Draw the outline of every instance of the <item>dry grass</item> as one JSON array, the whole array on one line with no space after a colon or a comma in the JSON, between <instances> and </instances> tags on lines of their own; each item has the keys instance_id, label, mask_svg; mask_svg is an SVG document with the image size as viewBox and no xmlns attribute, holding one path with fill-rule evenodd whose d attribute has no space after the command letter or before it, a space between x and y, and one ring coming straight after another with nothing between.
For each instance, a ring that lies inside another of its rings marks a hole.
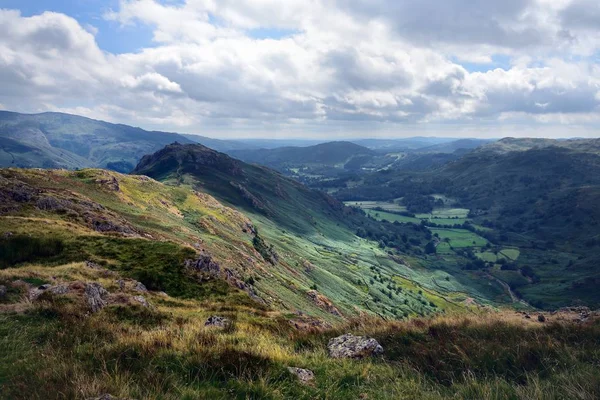
<instances>
[{"instance_id":1,"label":"dry grass","mask_svg":"<svg viewBox=\"0 0 600 400\"><path fill-rule=\"evenodd\" d=\"M322 398L331 399L364 398L372 399L407 398L539 399L564 398L593 399L600 394L599 354L600 326L596 321L576 325L563 319L542 324L511 311L484 313L480 315L447 316L390 323L365 316L321 333L295 332L281 313L253 308L242 304L214 302L208 298L202 300L176 299L153 293L146 296L155 308L148 310L137 307L113 305L89 317L70 298L46 298L23 309L0 313L0 354L12 367L0 367L0 398L84 398L104 393L136 399ZM96 281L115 292L117 277L87 268L80 262L50 268L33 265L0 271L0 282L17 279L35 279L51 281ZM369 335L379 340L386 350L384 358L361 361L329 359L325 351L328 338L347 332ZM314 386L303 386L287 373L287 365L313 369L317 378ZM226 330L204 327L204 320L215 313L232 319L232 326Z\"/></svg>"}]
</instances>

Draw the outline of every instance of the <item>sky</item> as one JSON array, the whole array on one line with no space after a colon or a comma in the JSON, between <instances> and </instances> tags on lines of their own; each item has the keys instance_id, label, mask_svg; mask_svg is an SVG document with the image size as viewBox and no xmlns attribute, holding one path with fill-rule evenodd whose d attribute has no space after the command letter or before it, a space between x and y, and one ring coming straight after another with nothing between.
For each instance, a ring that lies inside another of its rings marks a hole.
<instances>
[{"instance_id":1,"label":"sky","mask_svg":"<svg viewBox=\"0 0 600 400\"><path fill-rule=\"evenodd\" d=\"M477 137L600 137L600 1L591 0L121 0L0 0L0 109L30 113L50 111L64 112L156 130L190 133L220 138L356 138L428 136Z\"/></svg>"}]
</instances>

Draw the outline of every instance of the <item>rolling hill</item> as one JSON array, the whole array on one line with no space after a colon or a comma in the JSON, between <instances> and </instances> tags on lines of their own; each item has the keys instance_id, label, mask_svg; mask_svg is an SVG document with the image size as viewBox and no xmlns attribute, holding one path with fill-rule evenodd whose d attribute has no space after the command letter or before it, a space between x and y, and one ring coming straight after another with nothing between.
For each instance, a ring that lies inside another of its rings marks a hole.
<instances>
[{"instance_id":1,"label":"rolling hill","mask_svg":"<svg viewBox=\"0 0 600 400\"><path fill-rule=\"evenodd\" d=\"M62 113L22 114L0 111L0 167L47 168L62 168L71 169L91 167L106 168L127 173L132 170L143 155L154 152L175 141L183 143L193 143L188 139L175 133L151 132L129 126L104 122Z\"/></svg>"}]
</instances>

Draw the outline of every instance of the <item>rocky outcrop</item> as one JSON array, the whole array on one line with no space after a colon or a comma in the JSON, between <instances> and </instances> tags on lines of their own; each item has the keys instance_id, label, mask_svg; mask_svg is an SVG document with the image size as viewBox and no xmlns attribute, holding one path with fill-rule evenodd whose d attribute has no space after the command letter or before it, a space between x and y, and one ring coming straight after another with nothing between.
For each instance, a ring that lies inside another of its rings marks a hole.
<instances>
[{"instance_id":1,"label":"rocky outcrop","mask_svg":"<svg viewBox=\"0 0 600 400\"><path fill-rule=\"evenodd\" d=\"M96 179L96 183L110 191L120 192L120 188L118 180L113 176L109 176L105 179L100 178Z\"/></svg>"},{"instance_id":2,"label":"rocky outcrop","mask_svg":"<svg viewBox=\"0 0 600 400\"><path fill-rule=\"evenodd\" d=\"M221 272L221 268L217 262L213 260L211 256L203 252L199 256L196 260L185 260L185 267L194 271L208 274L214 276L220 276Z\"/></svg>"},{"instance_id":3,"label":"rocky outcrop","mask_svg":"<svg viewBox=\"0 0 600 400\"><path fill-rule=\"evenodd\" d=\"M136 302L142 305L143 307L148 308L150 307L150 305L146 298L143 296L134 296L132 299Z\"/></svg>"},{"instance_id":4,"label":"rocky outcrop","mask_svg":"<svg viewBox=\"0 0 600 400\"><path fill-rule=\"evenodd\" d=\"M94 282L85 284L84 296L90 309L93 314L99 311L107 305L106 298L108 295L108 291L99 283Z\"/></svg>"},{"instance_id":5,"label":"rocky outcrop","mask_svg":"<svg viewBox=\"0 0 600 400\"><path fill-rule=\"evenodd\" d=\"M301 383L306 384L310 384L315 378L314 372L310 370L306 369L299 368L293 367L287 367L288 371L297 377Z\"/></svg>"},{"instance_id":6,"label":"rocky outcrop","mask_svg":"<svg viewBox=\"0 0 600 400\"><path fill-rule=\"evenodd\" d=\"M210 327L225 328L231 324L230 320L224 317L220 316L210 316L205 323L205 327Z\"/></svg>"},{"instance_id":7,"label":"rocky outcrop","mask_svg":"<svg viewBox=\"0 0 600 400\"><path fill-rule=\"evenodd\" d=\"M48 211L64 211L72 208L72 204L65 200L55 198L55 197L48 196L40 198L36 202L36 207L41 210Z\"/></svg>"},{"instance_id":8,"label":"rocky outcrop","mask_svg":"<svg viewBox=\"0 0 600 400\"><path fill-rule=\"evenodd\" d=\"M335 358L345 358L360 359L373 356L380 355L383 353L383 348L375 339L361 336L355 336L351 334L345 334L345 335L331 339L327 345L330 357Z\"/></svg>"},{"instance_id":9,"label":"rocky outcrop","mask_svg":"<svg viewBox=\"0 0 600 400\"><path fill-rule=\"evenodd\" d=\"M252 285L245 282L237 271L227 268L221 268L218 262L214 261L211 256L204 252L203 251L196 260L185 260L185 268L194 273L198 273L206 277L211 278L224 279L231 285L246 292L256 301L264 304L264 300L257 295Z\"/></svg>"},{"instance_id":10,"label":"rocky outcrop","mask_svg":"<svg viewBox=\"0 0 600 400\"><path fill-rule=\"evenodd\" d=\"M327 297L320 294L315 290L312 290L307 293L308 298L317 306L322 309L332 314L337 316L341 316L341 313L339 311Z\"/></svg>"},{"instance_id":11,"label":"rocky outcrop","mask_svg":"<svg viewBox=\"0 0 600 400\"><path fill-rule=\"evenodd\" d=\"M50 293L56 295L60 295L68 293L69 289L68 285L59 285L53 286L49 284L45 284L35 288L29 290L28 296L31 301L38 299L42 294L46 293Z\"/></svg>"},{"instance_id":12,"label":"rocky outcrop","mask_svg":"<svg viewBox=\"0 0 600 400\"><path fill-rule=\"evenodd\" d=\"M148 293L148 290L144 284L138 281L132 280L126 280L120 279L116 281L116 282L119 287L120 290L123 291L130 290L135 291L141 293Z\"/></svg>"},{"instance_id":13,"label":"rocky outcrop","mask_svg":"<svg viewBox=\"0 0 600 400\"><path fill-rule=\"evenodd\" d=\"M332 325L327 322L311 317L307 316L300 312L298 312L299 317L290 320L289 322L296 330L308 332L321 332L332 328Z\"/></svg>"}]
</instances>

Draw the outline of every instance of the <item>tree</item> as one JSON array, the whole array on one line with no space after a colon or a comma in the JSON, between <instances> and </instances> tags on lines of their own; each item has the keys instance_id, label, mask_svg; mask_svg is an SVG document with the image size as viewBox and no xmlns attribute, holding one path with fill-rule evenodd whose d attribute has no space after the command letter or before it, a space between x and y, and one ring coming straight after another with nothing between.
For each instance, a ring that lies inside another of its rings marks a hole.
<instances>
[{"instance_id":1,"label":"tree","mask_svg":"<svg viewBox=\"0 0 600 400\"><path fill-rule=\"evenodd\" d=\"M432 241L431 241L425 246L425 250L426 254L435 254L436 252L436 246L434 242Z\"/></svg>"}]
</instances>

